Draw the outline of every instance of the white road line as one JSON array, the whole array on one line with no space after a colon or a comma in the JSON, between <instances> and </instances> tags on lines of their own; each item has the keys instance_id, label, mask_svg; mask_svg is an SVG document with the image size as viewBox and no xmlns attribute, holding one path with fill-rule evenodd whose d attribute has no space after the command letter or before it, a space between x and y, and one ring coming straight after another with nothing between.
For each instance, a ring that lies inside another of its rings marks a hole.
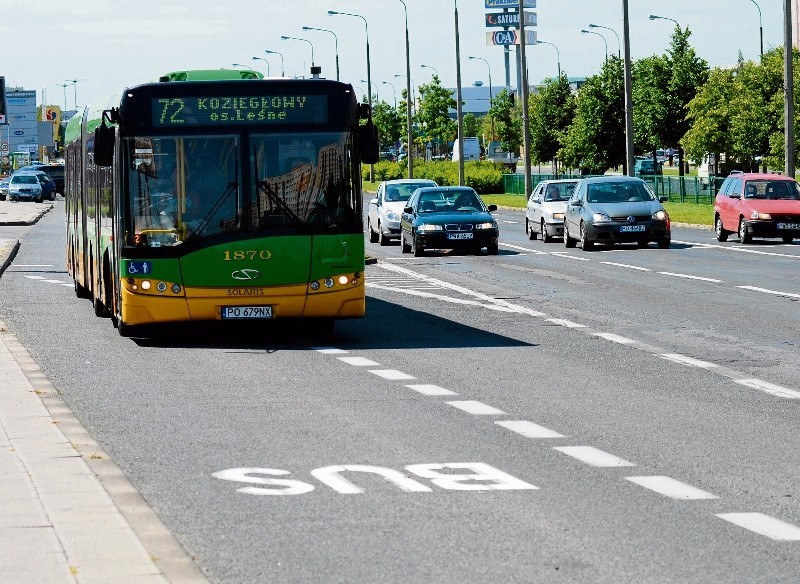
<instances>
[{"instance_id":1,"label":"white road line","mask_svg":"<svg viewBox=\"0 0 800 584\"><path fill-rule=\"evenodd\" d=\"M757 287L749 286L736 286L736 288L753 291L765 293L783 297L794 298L800 299L800 294L776 291Z\"/></svg>"},{"instance_id":2,"label":"white road line","mask_svg":"<svg viewBox=\"0 0 800 584\"><path fill-rule=\"evenodd\" d=\"M363 357L338 357L337 359L345 363L355 366L359 367L370 366L380 366L380 363L374 361Z\"/></svg>"},{"instance_id":3,"label":"white road line","mask_svg":"<svg viewBox=\"0 0 800 584\"><path fill-rule=\"evenodd\" d=\"M45 278L44 276L32 275L25 275L24 277L29 279L40 280L44 280Z\"/></svg>"},{"instance_id":4,"label":"white road line","mask_svg":"<svg viewBox=\"0 0 800 584\"><path fill-rule=\"evenodd\" d=\"M528 438L541 438L545 439L552 438L561 438L563 435L529 421L496 421L495 424L499 425Z\"/></svg>"},{"instance_id":5,"label":"white road line","mask_svg":"<svg viewBox=\"0 0 800 584\"><path fill-rule=\"evenodd\" d=\"M387 380L407 380L416 379L415 377L397 370L391 369L384 370L367 370L371 373L383 378Z\"/></svg>"},{"instance_id":6,"label":"white road line","mask_svg":"<svg viewBox=\"0 0 800 584\"><path fill-rule=\"evenodd\" d=\"M555 252L551 254L556 257L566 258L575 260L584 261L591 261L591 259L577 256L574 256L562 253L555 253Z\"/></svg>"},{"instance_id":7,"label":"white road line","mask_svg":"<svg viewBox=\"0 0 800 584\"><path fill-rule=\"evenodd\" d=\"M760 513L723 513L716 516L740 527L778 541L800 541L800 527L785 522L770 516Z\"/></svg>"},{"instance_id":8,"label":"white road line","mask_svg":"<svg viewBox=\"0 0 800 584\"><path fill-rule=\"evenodd\" d=\"M61 283L60 285L67 287L69 287L71 288L75 285L72 283Z\"/></svg>"},{"instance_id":9,"label":"white road line","mask_svg":"<svg viewBox=\"0 0 800 584\"><path fill-rule=\"evenodd\" d=\"M723 283L723 281L718 279L695 276L686 274L676 273L662 271L657 274L687 279L710 282L713 283Z\"/></svg>"},{"instance_id":10,"label":"white road line","mask_svg":"<svg viewBox=\"0 0 800 584\"><path fill-rule=\"evenodd\" d=\"M633 463L593 447L589 446L570 446L566 447L555 447L553 448L586 464L597 467L628 467L637 466Z\"/></svg>"},{"instance_id":11,"label":"white road line","mask_svg":"<svg viewBox=\"0 0 800 584\"><path fill-rule=\"evenodd\" d=\"M736 252L781 257L789 259L800 260L800 255L782 254L780 253L760 251L743 247L738 245L734 246L727 246L697 242L683 241L673 239L673 243L683 244L693 246L699 246L707 248L711 248L722 249Z\"/></svg>"},{"instance_id":12,"label":"white road line","mask_svg":"<svg viewBox=\"0 0 800 584\"><path fill-rule=\"evenodd\" d=\"M591 333L595 336L617 343L625 345L635 343L636 341L622 336L611 333Z\"/></svg>"},{"instance_id":13,"label":"white road line","mask_svg":"<svg viewBox=\"0 0 800 584\"><path fill-rule=\"evenodd\" d=\"M569 328L586 328L586 325L581 324L566 320L562 319L554 318L546 319L546 321L557 325L562 326Z\"/></svg>"},{"instance_id":14,"label":"white road line","mask_svg":"<svg viewBox=\"0 0 800 584\"><path fill-rule=\"evenodd\" d=\"M684 365L706 369L710 369L719 367L718 365L710 362L704 361L680 354L674 353L660 354L659 356L667 360Z\"/></svg>"},{"instance_id":15,"label":"white road line","mask_svg":"<svg viewBox=\"0 0 800 584\"><path fill-rule=\"evenodd\" d=\"M631 269L646 272L650 272L651 270L647 268L636 266L626 264L611 262L599 262L602 264Z\"/></svg>"},{"instance_id":16,"label":"white road line","mask_svg":"<svg viewBox=\"0 0 800 584\"><path fill-rule=\"evenodd\" d=\"M420 393L424 395L430 396L443 395L457 395L457 393L446 389L436 385L430 384L420 384L418 385L406 385L405 387L409 388Z\"/></svg>"},{"instance_id":17,"label":"white road line","mask_svg":"<svg viewBox=\"0 0 800 584\"><path fill-rule=\"evenodd\" d=\"M345 354L349 352L338 348L329 347L310 347L311 350L318 352L322 354Z\"/></svg>"},{"instance_id":18,"label":"white road line","mask_svg":"<svg viewBox=\"0 0 800 584\"><path fill-rule=\"evenodd\" d=\"M701 500L718 499L719 497L710 493L666 476L639 476L635 477L625 477L625 479L636 484L665 496L673 499L690 500Z\"/></svg>"},{"instance_id":19,"label":"white road line","mask_svg":"<svg viewBox=\"0 0 800 584\"><path fill-rule=\"evenodd\" d=\"M42 282L56 284L64 284L66 283L62 280L48 279L43 279Z\"/></svg>"},{"instance_id":20,"label":"white road line","mask_svg":"<svg viewBox=\"0 0 800 584\"><path fill-rule=\"evenodd\" d=\"M447 404L462 410L470 414L477 415L504 415L506 412L478 401L470 400L466 400L464 401L452 401L446 402Z\"/></svg>"},{"instance_id":21,"label":"white road line","mask_svg":"<svg viewBox=\"0 0 800 584\"><path fill-rule=\"evenodd\" d=\"M757 379L739 379L734 381L739 384L779 397L790 399L800 399L800 392Z\"/></svg>"},{"instance_id":22,"label":"white road line","mask_svg":"<svg viewBox=\"0 0 800 584\"><path fill-rule=\"evenodd\" d=\"M537 255L550 255L550 252L546 252L523 247L511 244L505 243L500 243L500 246L507 248L513 249L530 253Z\"/></svg>"},{"instance_id":23,"label":"white road line","mask_svg":"<svg viewBox=\"0 0 800 584\"><path fill-rule=\"evenodd\" d=\"M497 311L514 313L519 312L509 307L493 304L489 304L475 300L464 299L426 292L418 289L395 287L397 286L387 286L365 282L367 287L397 292L413 296L438 300L450 303L473 306L477 306ZM444 287L438 286L431 289L441 289Z\"/></svg>"},{"instance_id":24,"label":"white road line","mask_svg":"<svg viewBox=\"0 0 800 584\"><path fill-rule=\"evenodd\" d=\"M16 268L35 268L33 267L39 268L54 267L54 265L36 264L14 264L15 269Z\"/></svg>"}]
</instances>

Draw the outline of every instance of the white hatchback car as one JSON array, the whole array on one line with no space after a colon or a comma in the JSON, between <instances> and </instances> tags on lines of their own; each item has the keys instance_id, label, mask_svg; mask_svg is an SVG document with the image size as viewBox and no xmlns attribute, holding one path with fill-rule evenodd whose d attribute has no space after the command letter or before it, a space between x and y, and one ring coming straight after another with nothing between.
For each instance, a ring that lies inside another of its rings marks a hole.
<instances>
[{"instance_id":1,"label":"white hatchback car","mask_svg":"<svg viewBox=\"0 0 800 584\"><path fill-rule=\"evenodd\" d=\"M546 180L540 182L534 189L527 204L525 225L526 233L531 240L535 240L540 233L544 243L552 241L553 236L563 236L563 229L564 219L567 203L578 180Z\"/></svg>"},{"instance_id":2,"label":"white hatchback car","mask_svg":"<svg viewBox=\"0 0 800 584\"><path fill-rule=\"evenodd\" d=\"M417 189L423 187L437 187L437 183L431 180L423 179L396 179L382 182L379 186L375 197L370 201L367 219L367 231L370 243L380 243L380 245L388 245L391 239L400 239L400 219L406 203L413 192Z\"/></svg>"}]
</instances>

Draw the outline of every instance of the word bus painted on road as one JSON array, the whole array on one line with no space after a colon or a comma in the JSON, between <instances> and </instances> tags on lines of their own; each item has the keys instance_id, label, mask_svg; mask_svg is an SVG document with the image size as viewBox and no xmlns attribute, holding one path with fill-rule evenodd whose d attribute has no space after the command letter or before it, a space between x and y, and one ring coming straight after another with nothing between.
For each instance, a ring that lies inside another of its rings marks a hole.
<instances>
[{"instance_id":1,"label":"word bus painted on road","mask_svg":"<svg viewBox=\"0 0 800 584\"><path fill-rule=\"evenodd\" d=\"M169 73L158 82L129 88L112 109L84 108L68 122L66 133L66 164L67 266L78 296L91 298L97 316L110 315L122 335L132 335L140 325L210 320L309 318L329 329L335 320L364 316L364 242L361 215L361 160L375 147L359 121L369 116L350 85L323 79L267 79L253 71L206 70Z\"/></svg>"}]
</instances>

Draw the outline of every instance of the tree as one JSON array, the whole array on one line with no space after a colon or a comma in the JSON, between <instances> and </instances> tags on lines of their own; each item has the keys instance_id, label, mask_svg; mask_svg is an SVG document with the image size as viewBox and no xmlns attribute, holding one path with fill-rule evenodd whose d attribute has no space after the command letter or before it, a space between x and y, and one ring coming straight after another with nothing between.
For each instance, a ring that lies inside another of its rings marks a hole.
<instances>
[{"instance_id":1,"label":"tree","mask_svg":"<svg viewBox=\"0 0 800 584\"><path fill-rule=\"evenodd\" d=\"M487 117L494 117L495 134L505 152L518 153L522 144L522 135L521 108L516 105L513 95L508 90L503 89L492 99L490 108Z\"/></svg>"},{"instance_id":2,"label":"tree","mask_svg":"<svg viewBox=\"0 0 800 584\"><path fill-rule=\"evenodd\" d=\"M633 104L634 140L636 150L642 152L650 152L661 146L669 146L673 145L664 141L664 127L670 106L669 85L671 75L667 58L655 55L638 60L633 64L632 73L632 94Z\"/></svg>"},{"instance_id":3,"label":"tree","mask_svg":"<svg viewBox=\"0 0 800 584\"><path fill-rule=\"evenodd\" d=\"M468 113L463 116L464 137L481 136L481 123L479 119L473 113Z\"/></svg>"},{"instance_id":4,"label":"tree","mask_svg":"<svg viewBox=\"0 0 800 584\"><path fill-rule=\"evenodd\" d=\"M457 130L456 121L449 117L449 110L456 108L457 104L450 91L442 87L438 75L434 75L430 84L419 85L419 109L417 113L417 120L423 129L424 136L427 141L434 141L448 143L455 139Z\"/></svg>"},{"instance_id":5,"label":"tree","mask_svg":"<svg viewBox=\"0 0 800 584\"><path fill-rule=\"evenodd\" d=\"M387 146L396 144L400 139L403 134L405 127L405 120L401 118L399 112L386 102L380 101L373 104L373 120L379 135L381 146Z\"/></svg>"},{"instance_id":6,"label":"tree","mask_svg":"<svg viewBox=\"0 0 800 584\"><path fill-rule=\"evenodd\" d=\"M560 141L572 122L575 114L575 97L572 93L567 76L562 74L559 78L547 80L543 89L538 93L530 96L529 109L530 150L532 158L539 162L546 162L556 159L561 145Z\"/></svg>"}]
</instances>

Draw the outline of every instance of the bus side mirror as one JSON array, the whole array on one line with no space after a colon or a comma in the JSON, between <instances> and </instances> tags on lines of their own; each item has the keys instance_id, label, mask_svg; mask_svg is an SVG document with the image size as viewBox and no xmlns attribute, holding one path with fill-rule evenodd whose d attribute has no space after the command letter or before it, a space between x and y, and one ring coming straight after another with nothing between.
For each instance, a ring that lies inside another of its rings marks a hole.
<instances>
[{"instance_id":1,"label":"bus side mirror","mask_svg":"<svg viewBox=\"0 0 800 584\"><path fill-rule=\"evenodd\" d=\"M112 167L115 143L115 131L113 126L107 126L104 119L102 124L95 129L94 136L94 161L96 166L108 167Z\"/></svg>"},{"instance_id":2,"label":"bus side mirror","mask_svg":"<svg viewBox=\"0 0 800 584\"><path fill-rule=\"evenodd\" d=\"M377 129L370 117L365 125L359 126L358 130L361 153L361 162L365 164L376 164L379 160L379 142Z\"/></svg>"}]
</instances>

